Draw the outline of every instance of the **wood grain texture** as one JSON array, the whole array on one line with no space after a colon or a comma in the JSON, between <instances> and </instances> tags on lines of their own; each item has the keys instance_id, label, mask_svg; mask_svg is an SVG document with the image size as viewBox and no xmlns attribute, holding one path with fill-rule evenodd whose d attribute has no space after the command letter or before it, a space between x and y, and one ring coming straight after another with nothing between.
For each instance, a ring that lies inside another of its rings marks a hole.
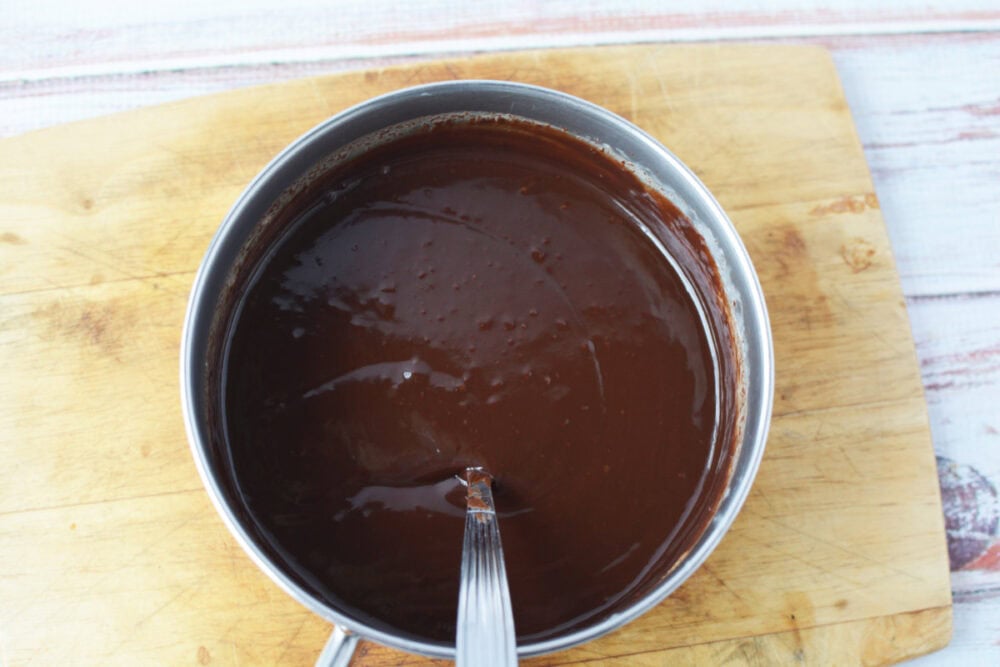
<instances>
[{"instance_id":1,"label":"wood grain texture","mask_svg":"<svg viewBox=\"0 0 1000 667\"><path fill-rule=\"evenodd\" d=\"M1000 290L1000 212L1000 159L1000 40L1000 33L962 35L826 38L817 40L832 51L874 176L905 292L908 298L946 294L993 292ZM120 73L32 82L0 83L6 111L0 115L0 136L118 111L183 99L190 96L362 67L380 67L415 59L399 55L390 57L235 66L136 74ZM239 54L231 50L226 57L237 60ZM74 49L85 48L83 43L73 40Z\"/></svg>"},{"instance_id":2,"label":"wood grain texture","mask_svg":"<svg viewBox=\"0 0 1000 667\"><path fill-rule=\"evenodd\" d=\"M1000 34L986 38L980 35L940 39L900 38L894 42L878 43L872 40L841 40L836 57L860 133L865 137L865 152L876 182L907 297L1000 292L1000 187ZM855 77L864 77L861 86Z\"/></svg>"},{"instance_id":3,"label":"wood grain texture","mask_svg":"<svg viewBox=\"0 0 1000 667\"><path fill-rule=\"evenodd\" d=\"M282 594L237 549L202 493L182 434L176 378L178 337L188 287L204 248L227 208L256 171L286 143L333 112L372 95L414 83L459 77L509 78L564 89L625 115L664 141L703 178L730 213L758 268L773 317L777 373L775 418L765 460L747 506L707 565L672 597L626 629L538 664L568 664L642 654L682 662L739 650L762 656L805 655L887 663L944 645L950 632L950 598L940 502L917 364L888 238L833 64L822 50L796 47L642 47L513 54L305 80L203 98L52 129L0 142L0 344L6 364L0 423L9 463L0 485L0 631L8 663L136 663L308 664L323 644L324 625ZM399 664L409 659L374 648L358 664Z\"/></svg>"},{"instance_id":4,"label":"wood grain texture","mask_svg":"<svg viewBox=\"0 0 1000 667\"><path fill-rule=\"evenodd\" d=\"M831 624L817 628L795 629L766 635L700 643L685 647L632 653L625 655L601 658L577 664L624 665L636 667L726 665L774 665L791 664L822 667L830 665L883 665L887 660L900 661L932 651L950 631L951 617L938 608L886 617ZM373 643L361 643L358 662L379 667L414 665L449 665L444 661L425 661L403 657ZM525 661L531 667L565 665L557 655ZM898 637L908 638L904 643L899 643ZM910 642L918 636L924 641Z\"/></svg>"},{"instance_id":5,"label":"wood grain texture","mask_svg":"<svg viewBox=\"0 0 1000 667\"><path fill-rule=\"evenodd\" d=\"M96 0L83 4L62 2L55 12L39 8L47 2L16 0L0 30L0 41L18 46L0 53L0 80L39 79L105 73L162 71L240 64L257 64L542 47L604 44L631 41L696 40L868 33L928 32L1000 29L1000 9L988 0L961 0L928 2L845 0L835 3L812 0L706 0L698 3L598 0L583 3L516 0L486 5L439 0L403 4L382 0L368 2L291 0L278 5L262 0L220 0L216 2L176 2L152 7L142 4L131 6L110 0Z\"/></svg>"}]
</instances>

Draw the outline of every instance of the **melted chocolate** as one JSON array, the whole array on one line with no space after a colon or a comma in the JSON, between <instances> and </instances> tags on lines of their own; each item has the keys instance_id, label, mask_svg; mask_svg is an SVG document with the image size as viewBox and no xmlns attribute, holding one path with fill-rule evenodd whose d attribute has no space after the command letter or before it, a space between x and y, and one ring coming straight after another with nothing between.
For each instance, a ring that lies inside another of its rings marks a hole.
<instances>
[{"instance_id":1,"label":"melted chocolate","mask_svg":"<svg viewBox=\"0 0 1000 667\"><path fill-rule=\"evenodd\" d=\"M257 261L239 304L223 315L231 321L217 396L221 404L232 488L265 548L312 593L391 631L446 644L454 640L465 495L455 475L468 466L482 466L492 475L519 641L540 640L599 621L655 587L703 529L726 481L731 453L734 372L732 344L713 265L696 233L678 211L605 153L561 132L518 120L448 122L386 144L333 168L288 205L286 230ZM656 245L667 248L686 275L682 278Z\"/></svg>"}]
</instances>

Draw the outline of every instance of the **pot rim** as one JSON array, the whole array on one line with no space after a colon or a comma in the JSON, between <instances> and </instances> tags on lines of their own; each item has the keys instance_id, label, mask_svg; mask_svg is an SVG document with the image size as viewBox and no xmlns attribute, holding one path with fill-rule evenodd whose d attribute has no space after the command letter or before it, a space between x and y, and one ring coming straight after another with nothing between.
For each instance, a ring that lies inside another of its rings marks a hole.
<instances>
[{"instance_id":1,"label":"pot rim","mask_svg":"<svg viewBox=\"0 0 1000 667\"><path fill-rule=\"evenodd\" d=\"M623 118L603 108L562 92L523 83L483 80L459 80L421 85L384 94L349 108L320 123L286 147L251 182L230 209L213 238L196 274L185 316L180 352L180 385L185 428L200 478L224 523L251 560L283 590L314 613L362 637L408 652L442 658L455 658L454 647L393 634L347 615L314 597L273 563L248 534L217 478L210 459L204 400L205 346L220 290L239 248L270 202L294 181L287 177L304 172L332 151L325 140L347 133L332 150L381 128L422 117L456 112L508 114L551 125L580 137L611 147L666 188L659 188L694 221L700 231L707 227L724 256L718 268L729 273L726 294L736 291L736 308L742 327L746 403L744 432L737 448L727 486L713 516L695 543L659 585L628 607L591 625L553 638L518 645L520 658L567 649L611 632L648 611L675 590L705 561L734 521L748 494L764 451L773 402L774 366L771 332L762 290L746 249L720 205L692 171L653 137ZM570 123L553 122L552 117L569 119Z\"/></svg>"}]
</instances>

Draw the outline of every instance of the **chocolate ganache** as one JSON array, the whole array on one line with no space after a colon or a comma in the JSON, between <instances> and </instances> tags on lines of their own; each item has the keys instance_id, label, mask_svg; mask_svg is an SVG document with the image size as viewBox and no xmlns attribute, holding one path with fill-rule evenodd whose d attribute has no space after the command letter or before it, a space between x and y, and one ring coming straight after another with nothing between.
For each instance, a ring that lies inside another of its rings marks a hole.
<instances>
[{"instance_id":1,"label":"chocolate ganache","mask_svg":"<svg viewBox=\"0 0 1000 667\"><path fill-rule=\"evenodd\" d=\"M597 622L641 597L662 579L703 530L726 485L735 435L737 356L716 266L690 221L613 154L555 128L506 117L471 117L430 123L329 165L283 205L280 234L275 234L242 270L241 288L222 313L220 353L208 400L215 401L229 484L262 547L312 594L376 626L426 641L453 642L464 517L464 491L455 475L467 466L483 466L492 475L519 642L540 640Z\"/></svg>"}]
</instances>

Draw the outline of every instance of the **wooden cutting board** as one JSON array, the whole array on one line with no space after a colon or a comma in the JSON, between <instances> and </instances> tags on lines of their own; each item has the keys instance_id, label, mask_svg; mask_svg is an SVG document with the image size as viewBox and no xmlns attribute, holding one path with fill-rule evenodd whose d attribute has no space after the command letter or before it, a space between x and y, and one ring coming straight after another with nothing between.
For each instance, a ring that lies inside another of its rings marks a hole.
<instances>
[{"instance_id":1,"label":"wooden cutting board","mask_svg":"<svg viewBox=\"0 0 1000 667\"><path fill-rule=\"evenodd\" d=\"M455 78L511 79L560 89L610 108L655 135L698 173L731 215L760 274L773 323L777 376L774 419L766 454L749 501L718 549L689 582L656 609L616 633L571 651L530 661L537 666L597 662L626 665L749 663L886 664L933 650L947 643L951 629L949 574L936 473L918 370L901 291L875 194L834 67L824 50L794 46L641 46L507 54L316 78L221 94L45 130L0 142L0 345L3 367L0 418L4 464L0 474L0 651L4 665L45 664L312 664L330 628L294 602L258 571L230 537L201 487L185 440L178 395L178 346L187 294L209 238L243 187L282 147L325 117L371 96L413 84ZM363 643L355 662L364 665L418 664L424 660Z\"/></svg>"}]
</instances>

